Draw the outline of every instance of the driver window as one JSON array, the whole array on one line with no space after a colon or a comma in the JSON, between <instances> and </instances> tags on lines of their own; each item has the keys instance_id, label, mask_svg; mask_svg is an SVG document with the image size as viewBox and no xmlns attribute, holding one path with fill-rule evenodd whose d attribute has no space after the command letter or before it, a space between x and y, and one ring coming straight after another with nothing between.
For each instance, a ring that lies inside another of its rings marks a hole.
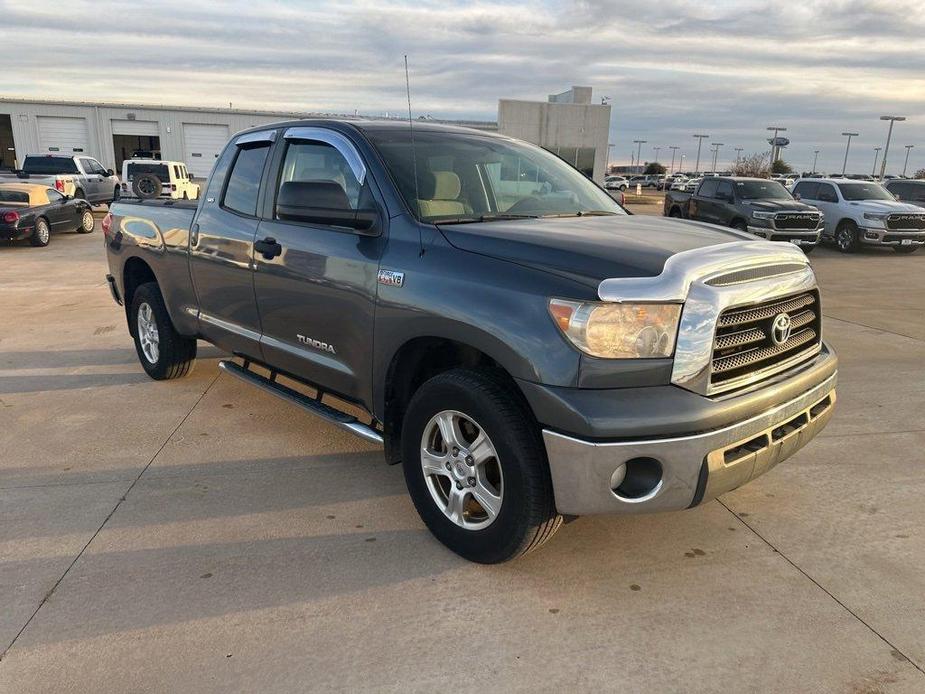
<instances>
[{"instance_id":1,"label":"driver window","mask_svg":"<svg viewBox=\"0 0 925 694\"><path fill-rule=\"evenodd\" d=\"M43 192L47 195L48 201L51 205L64 199L63 195L52 189L49 189Z\"/></svg>"},{"instance_id":2,"label":"driver window","mask_svg":"<svg viewBox=\"0 0 925 694\"><path fill-rule=\"evenodd\" d=\"M364 187L359 181L344 157L335 147L325 143L313 141L289 142L281 173L278 194L286 191L288 197L295 196L304 207L349 210L356 210L360 208L360 198Z\"/></svg>"}]
</instances>

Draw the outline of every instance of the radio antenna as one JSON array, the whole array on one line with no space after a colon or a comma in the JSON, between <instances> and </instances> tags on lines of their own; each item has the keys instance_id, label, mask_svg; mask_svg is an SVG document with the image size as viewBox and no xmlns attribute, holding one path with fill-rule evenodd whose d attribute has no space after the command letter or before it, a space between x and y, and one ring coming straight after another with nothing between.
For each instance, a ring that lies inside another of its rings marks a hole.
<instances>
[{"instance_id":1,"label":"radio antenna","mask_svg":"<svg viewBox=\"0 0 925 694\"><path fill-rule=\"evenodd\" d=\"M415 205L419 207L420 203L418 176L417 162L415 146L411 100L409 71L407 53L404 56L404 66L406 82L406 90L408 109L408 117L412 160L413 164L414 189L415 193ZM424 255L423 232L419 222L418 224L420 249L419 252L419 257Z\"/></svg>"}]
</instances>

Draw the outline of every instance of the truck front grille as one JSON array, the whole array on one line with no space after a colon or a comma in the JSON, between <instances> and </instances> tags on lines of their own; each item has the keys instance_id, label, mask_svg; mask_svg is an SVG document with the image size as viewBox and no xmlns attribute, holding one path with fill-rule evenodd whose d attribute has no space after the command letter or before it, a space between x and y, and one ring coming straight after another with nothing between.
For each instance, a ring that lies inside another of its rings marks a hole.
<instances>
[{"instance_id":1,"label":"truck front grille","mask_svg":"<svg viewBox=\"0 0 925 694\"><path fill-rule=\"evenodd\" d=\"M774 224L776 229L785 230L815 230L818 226L820 217L818 213L777 213L774 218Z\"/></svg>"},{"instance_id":2,"label":"truck front grille","mask_svg":"<svg viewBox=\"0 0 925 694\"><path fill-rule=\"evenodd\" d=\"M763 379L812 357L820 349L821 335L821 313L817 291L812 291L766 301L752 306L731 308L721 314L718 322L712 355L711 388L713 392L728 390ZM789 330L774 325L779 320L784 324L789 323Z\"/></svg>"},{"instance_id":3,"label":"truck front grille","mask_svg":"<svg viewBox=\"0 0 925 694\"><path fill-rule=\"evenodd\" d=\"M905 229L912 230L925 230L925 215L921 214L892 214L887 217L886 224L887 228L891 230Z\"/></svg>"}]
</instances>

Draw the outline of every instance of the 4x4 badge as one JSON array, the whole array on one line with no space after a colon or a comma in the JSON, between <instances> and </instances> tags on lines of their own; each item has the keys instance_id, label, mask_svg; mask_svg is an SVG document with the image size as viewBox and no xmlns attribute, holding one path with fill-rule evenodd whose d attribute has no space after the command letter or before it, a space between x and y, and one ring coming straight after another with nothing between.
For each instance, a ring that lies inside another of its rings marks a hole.
<instances>
[{"instance_id":1,"label":"4x4 badge","mask_svg":"<svg viewBox=\"0 0 925 694\"><path fill-rule=\"evenodd\" d=\"M385 269L380 269L378 272L378 283L384 285L389 286L402 287L404 280L404 273Z\"/></svg>"}]
</instances>

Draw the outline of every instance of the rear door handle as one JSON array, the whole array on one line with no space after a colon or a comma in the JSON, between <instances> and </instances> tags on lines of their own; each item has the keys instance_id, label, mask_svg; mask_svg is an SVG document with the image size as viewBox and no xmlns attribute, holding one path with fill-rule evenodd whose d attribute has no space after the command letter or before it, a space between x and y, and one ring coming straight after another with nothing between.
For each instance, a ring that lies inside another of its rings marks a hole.
<instances>
[{"instance_id":1,"label":"rear door handle","mask_svg":"<svg viewBox=\"0 0 925 694\"><path fill-rule=\"evenodd\" d=\"M254 248L256 252L261 253L264 259L270 260L282 253L282 246L276 242L275 238L271 237L267 237L262 240L254 242Z\"/></svg>"}]
</instances>

